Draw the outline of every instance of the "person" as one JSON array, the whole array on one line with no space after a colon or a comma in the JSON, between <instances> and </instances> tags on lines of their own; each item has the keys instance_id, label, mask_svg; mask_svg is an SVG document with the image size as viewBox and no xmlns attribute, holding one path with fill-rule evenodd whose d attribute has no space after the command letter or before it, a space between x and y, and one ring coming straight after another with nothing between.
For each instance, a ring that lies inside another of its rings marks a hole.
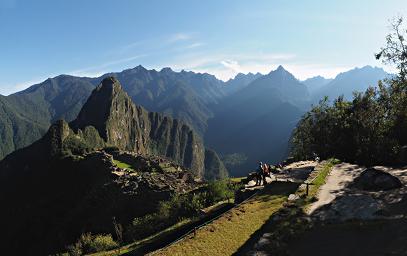
<instances>
[{"instance_id":1,"label":"person","mask_svg":"<svg viewBox=\"0 0 407 256\"><path fill-rule=\"evenodd\" d=\"M262 185L261 184L261 182L263 174L263 163L261 162L259 162L259 166L257 172L256 182L256 186Z\"/></svg>"},{"instance_id":2,"label":"person","mask_svg":"<svg viewBox=\"0 0 407 256\"><path fill-rule=\"evenodd\" d=\"M266 177L271 175L269 174L270 172L269 166L266 162L263 166L263 171L262 175L263 183L264 186L267 184Z\"/></svg>"}]
</instances>

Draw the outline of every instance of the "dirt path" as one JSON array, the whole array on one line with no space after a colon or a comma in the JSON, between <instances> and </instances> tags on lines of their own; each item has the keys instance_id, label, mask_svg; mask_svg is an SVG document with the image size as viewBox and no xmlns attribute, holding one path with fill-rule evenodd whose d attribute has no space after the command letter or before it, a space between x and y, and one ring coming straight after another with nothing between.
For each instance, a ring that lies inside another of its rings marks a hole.
<instances>
[{"instance_id":1,"label":"dirt path","mask_svg":"<svg viewBox=\"0 0 407 256\"><path fill-rule=\"evenodd\" d=\"M320 187L320 189L317 195L317 201L312 204L311 205L308 210L309 215L315 211L315 210L324 205L328 204L334 200L338 196L343 194L345 186L355 178L363 169L356 165L346 163L342 163L333 167L329 175L327 176L326 183Z\"/></svg>"}]
</instances>

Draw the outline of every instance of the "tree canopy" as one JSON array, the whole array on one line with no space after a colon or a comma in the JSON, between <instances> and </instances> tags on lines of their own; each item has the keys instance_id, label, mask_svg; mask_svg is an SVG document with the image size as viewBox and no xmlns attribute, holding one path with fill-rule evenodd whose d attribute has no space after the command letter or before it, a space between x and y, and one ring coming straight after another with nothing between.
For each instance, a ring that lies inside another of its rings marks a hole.
<instances>
[{"instance_id":1,"label":"tree canopy","mask_svg":"<svg viewBox=\"0 0 407 256\"><path fill-rule=\"evenodd\" d=\"M310 159L315 153L323 158L334 157L347 161L369 165L378 164L392 164L402 161L401 156L403 152L403 148L407 143L407 83L406 79L407 57L407 48L405 44L406 31L402 18L397 18L391 24L391 31L386 38L386 44L375 57L384 63L395 66L397 73L383 81L379 81L377 87L370 87L364 92L355 92L351 101L346 101L342 96L335 99L333 104L329 104L327 96L323 99L302 117L292 135L292 155L298 159Z\"/></svg>"}]
</instances>

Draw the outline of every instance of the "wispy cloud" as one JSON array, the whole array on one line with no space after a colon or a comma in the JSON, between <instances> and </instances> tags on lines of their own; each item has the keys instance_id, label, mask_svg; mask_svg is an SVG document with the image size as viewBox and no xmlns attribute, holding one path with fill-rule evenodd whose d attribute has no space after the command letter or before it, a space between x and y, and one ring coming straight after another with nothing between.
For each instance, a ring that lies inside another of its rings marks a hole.
<instances>
[{"instance_id":1,"label":"wispy cloud","mask_svg":"<svg viewBox=\"0 0 407 256\"><path fill-rule=\"evenodd\" d=\"M112 60L104 63L100 65L88 67L81 69L68 72L68 74L82 76L88 76L92 77L99 76L105 73L106 73L106 68L111 67L116 65L130 62L147 56L146 54L141 54L143 55L137 55L120 59Z\"/></svg>"},{"instance_id":2,"label":"wispy cloud","mask_svg":"<svg viewBox=\"0 0 407 256\"><path fill-rule=\"evenodd\" d=\"M190 39L192 38L191 34L185 33L177 33L172 35L168 38L167 42L172 43L181 41L185 41Z\"/></svg>"},{"instance_id":3,"label":"wispy cloud","mask_svg":"<svg viewBox=\"0 0 407 256\"><path fill-rule=\"evenodd\" d=\"M187 49L192 49L203 46L204 45L206 44L199 42L197 42L195 43L190 44L185 47Z\"/></svg>"},{"instance_id":4,"label":"wispy cloud","mask_svg":"<svg viewBox=\"0 0 407 256\"><path fill-rule=\"evenodd\" d=\"M223 66L234 71L234 72L238 73L242 71L240 64L236 61L232 60L225 60L220 62Z\"/></svg>"},{"instance_id":5,"label":"wispy cloud","mask_svg":"<svg viewBox=\"0 0 407 256\"><path fill-rule=\"evenodd\" d=\"M119 49L118 49L116 53L121 54L123 54L133 49L139 47L141 47L147 42L143 41L136 41L138 42L133 42L123 46Z\"/></svg>"}]
</instances>

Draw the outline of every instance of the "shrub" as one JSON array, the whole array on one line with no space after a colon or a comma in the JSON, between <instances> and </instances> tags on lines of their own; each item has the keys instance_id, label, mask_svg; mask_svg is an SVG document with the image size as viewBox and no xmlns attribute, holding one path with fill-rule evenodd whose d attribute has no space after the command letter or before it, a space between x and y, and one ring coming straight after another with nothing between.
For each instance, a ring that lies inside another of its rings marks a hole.
<instances>
[{"instance_id":1,"label":"shrub","mask_svg":"<svg viewBox=\"0 0 407 256\"><path fill-rule=\"evenodd\" d=\"M113 239L111 235L110 234L108 235L96 235L93 239L92 243L90 245L90 251L93 252L103 251L112 249L118 246L118 245Z\"/></svg>"},{"instance_id":2,"label":"shrub","mask_svg":"<svg viewBox=\"0 0 407 256\"><path fill-rule=\"evenodd\" d=\"M219 180L221 181L216 181L210 182L208 186L208 190L207 195L208 193L207 201L208 199L209 204L211 204L224 200L233 198L234 194L234 190L233 186L229 185L228 181L226 180Z\"/></svg>"},{"instance_id":3,"label":"shrub","mask_svg":"<svg viewBox=\"0 0 407 256\"><path fill-rule=\"evenodd\" d=\"M118 243L114 241L111 235L110 234L106 235L101 234L95 235L90 234L92 233L84 233L86 234L82 234L76 243L72 245L68 246L68 254L72 256L85 255L83 254L91 253L108 250L118 247Z\"/></svg>"}]
</instances>

